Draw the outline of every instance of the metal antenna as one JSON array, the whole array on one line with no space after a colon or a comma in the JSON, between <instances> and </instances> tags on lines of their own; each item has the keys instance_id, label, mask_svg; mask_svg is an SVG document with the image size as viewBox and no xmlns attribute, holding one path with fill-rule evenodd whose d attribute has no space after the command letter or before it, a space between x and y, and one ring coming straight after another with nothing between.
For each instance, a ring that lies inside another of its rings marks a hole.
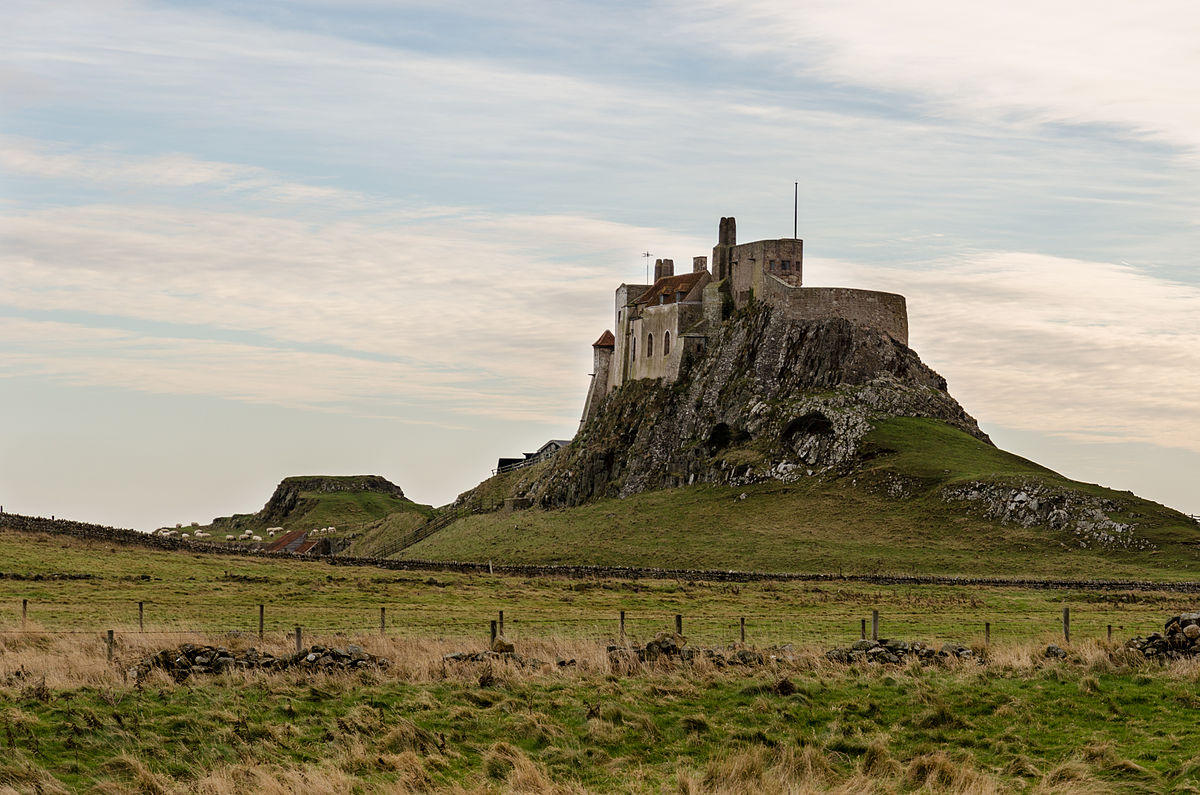
<instances>
[{"instance_id":1,"label":"metal antenna","mask_svg":"<svg viewBox=\"0 0 1200 795\"><path fill-rule=\"evenodd\" d=\"M652 252L646 251L642 255L645 261L646 271L646 282L649 283L649 258L653 256Z\"/></svg>"},{"instance_id":2,"label":"metal antenna","mask_svg":"<svg viewBox=\"0 0 1200 795\"><path fill-rule=\"evenodd\" d=\"M798 238L798 182L794 182L794 231L793 236L794 240Z\"/></svg>"}]
</instances>

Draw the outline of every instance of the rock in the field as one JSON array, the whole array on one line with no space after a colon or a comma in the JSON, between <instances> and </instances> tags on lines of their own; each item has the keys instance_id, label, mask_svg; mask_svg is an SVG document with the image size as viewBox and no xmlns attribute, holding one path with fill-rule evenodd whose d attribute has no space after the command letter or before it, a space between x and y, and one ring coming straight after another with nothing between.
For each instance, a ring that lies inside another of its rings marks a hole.
<instances>
[{"instance_id":1,"label":"rock in the field","mask_svg":"<svg viewBox=\"0 0 1200 795\"><path fill-rule=\"evenodd\" d=\"M491 646L491 651L498 653L512 653L515 651L515 647L512 643L502 636L497 636Z\"/></svg>"},{"instance_id":2,"label":"rock in the field","mask_svg":"<svg viewBox=\"0 0 1200 795\"><path fill-rule=\"evenodd\" d=\"M746 649L740 649L733 654L729 662L741 665L764 665L764 656L759 652Z\"/></svg>"},{"instance_id":3,"label":"rock in the field","mask_svg":"<svg viewBox=\"0 0 1200 795\"><path fill-rule=\"evenodd\" d=\"M1182 630L1184 636L1193 641L1200 637L1200 625L1194 624L1190 624L1186 626Z\"/></svg>"},{"instance_id":4,"label":"rock in the field","mask_svg":"<svg viewBox=\"0 0 1200 795\"><path fill-rule=\"evenodd\" d=\"M1068 655L1067 651L1056 645L1052 644L1045 649L1044 656L1049 659L1065 659Z\"/></svg>"}]
</instances>

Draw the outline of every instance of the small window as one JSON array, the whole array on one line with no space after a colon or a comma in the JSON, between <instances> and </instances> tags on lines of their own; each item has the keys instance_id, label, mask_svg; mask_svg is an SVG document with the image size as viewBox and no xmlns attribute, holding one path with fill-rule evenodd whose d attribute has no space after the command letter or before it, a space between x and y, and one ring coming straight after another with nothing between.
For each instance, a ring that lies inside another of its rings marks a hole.
<instances>
[{"instance_id":1,"label":"small window","mask_svg":"<svg viewBox=\"0 0 1200 795\"><path fill-rule=\"evenodd\" d=\"M769 260L769 270L773 271L776 270L776 261L774 260Z\"/></svg>"},{"instance_id":2,"label":"small window","mask_svg":"<svg viewBox=\"0 0 1200 795\"><path fill-rule=\"evenodd\" d=\"M631 360L636 360L636 338L631 339Z\"/></svg>"},{"instance_id":3,"label":"small window","mask_svg":"<svg viewBox=\"0 0 1200 795\"><path fill-rule=\"evenodd\" d=\"M646 356L648 357L653 356L654 349L653 338L652 334L647 334L646 351Z\"/></svg>"},{"instance_id":4,"label":"small window","mask_svg":"<svg viewBox=\"0 0 1200 795\"><path fill-rule=\"evenodd\" d=\"M781 262L781 269L784 271L790 271L791 267L791 262L786 260Z\"/></svg>"},{"instance_id":5,"label":"small window","mask_svg":"<svg viewBox=\"0 0 1200 795\"><path fill-rule=\"evenodd\" d=\"M669 331L664 333L663 344L663 356L669 356L671 339Z\"/></svg>"}]
</instances>

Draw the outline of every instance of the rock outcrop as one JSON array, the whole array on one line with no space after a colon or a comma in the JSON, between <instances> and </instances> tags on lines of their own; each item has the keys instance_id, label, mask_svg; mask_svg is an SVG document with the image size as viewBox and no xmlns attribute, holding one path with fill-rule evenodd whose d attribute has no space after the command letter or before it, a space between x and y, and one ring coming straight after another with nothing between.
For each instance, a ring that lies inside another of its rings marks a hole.
<instances>
[{"instance_id":1,"label":"rock outcrop","mask_svg":"<svg viewBox=\"0 0 1200 795\"><path fill-rule=\"evenodd\" d=\"M1068 489L1037 483L1007 484L972 482L945 488L942 492L942 499L948 502L964 502L979 508L983 515L1004 524L1015 524L1025 527L1042 526L1070 532L1076 545L1082 548L1137 550L1152 549L1156 546L1147 539L1136 534L1134 524L1113 520L1109 515L1122 509L1114 501Z\"/></svg>"},{"instance_id":2,"label":"rock outcrop","mask_svg":"<svg viewBox=\"0 0 1200 795\"><path fill-rule=\"evenodd\" d=\"M888 336L840 319L795 323L761 305L741 312L724 325L718 338L710 341L707 353L684 363L680 380L672 385L650 380L631 382L607 396L596 413L567 448L554 457L529 485L527 494L544 507L574 506L598 497L612 497L697 483L741 484L771 479L790 481L846 467L857 460L873 420L885 416L927 417L941 420L988 443L977 424L947 392L945 379L921 362L915 352Z\"/></svg>"},{"instance_id":3,"label":"rock outcrop","mask_svg":"<svg viewBox=\"0 0 1200 795\"><path fill-rule=\"evenodd\" d=\"M402 489L381 476L375 475L354 476L298 476L283 478L261 511L254 514L238 514L228 517L218 517L213 520L211 530L216 533L259 528L275 525L283 525L289 520L305 514L316 505L316 499L304 495L344 492L369 492L382 494L401 499L406 499Z\"/></svg>"}]
</instances>

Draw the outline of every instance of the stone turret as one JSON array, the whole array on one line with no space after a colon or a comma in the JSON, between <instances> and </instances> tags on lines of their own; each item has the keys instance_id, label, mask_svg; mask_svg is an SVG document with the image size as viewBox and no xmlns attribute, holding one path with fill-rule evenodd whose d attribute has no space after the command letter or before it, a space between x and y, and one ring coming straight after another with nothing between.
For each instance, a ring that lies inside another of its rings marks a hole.
<instances>
[{"instance_id":1,"label":"stone turret","mask_svg":"<svg viewBox=\"0 0 1200 795\"><path fill-rule=\"evenodd\" d=\"M611 365L615 347L615 337L611 331L606 330L593 345L594 357L592 380L585 402L581 423L586 422L597 410L601 400L607 392L610 377Z\"/></svg>"},{"instance_id":2,"label":"stone turret","mask_svg":"<svg viewBox=\"0 0 1200 795\"><path fill-rule=\"evenodd\" d=\"M714 247L712 257L713 269L712 275L715 281L728 280L732 274L732 251L736 243L736 219L732 217L721 217L719 225L718 245Z\"/></svg>"}]
</instances>

